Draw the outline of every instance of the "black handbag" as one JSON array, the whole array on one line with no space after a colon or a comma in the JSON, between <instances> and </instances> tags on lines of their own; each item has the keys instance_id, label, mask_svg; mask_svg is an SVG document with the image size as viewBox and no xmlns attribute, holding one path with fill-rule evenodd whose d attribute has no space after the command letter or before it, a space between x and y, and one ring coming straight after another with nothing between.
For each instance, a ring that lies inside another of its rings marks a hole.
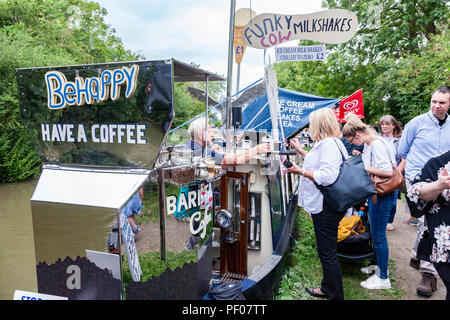
<instances>
[{"instance_id":1,"label":"black handbag","mask_svg":"<svg viewBox=\"0 0 450 320\"><path fill-rule=\"evenodd\" d=\"M351 157L345 160L345 157L338 145L343 160L338 177L333 184L326 186L319 185L315 183L316 187L320 190L327 205L337 212L342 212L363 202L371 196L376 194L375 188L368 173L365 169L364 164L360 155Z\"/></svg>"}]
</instances>

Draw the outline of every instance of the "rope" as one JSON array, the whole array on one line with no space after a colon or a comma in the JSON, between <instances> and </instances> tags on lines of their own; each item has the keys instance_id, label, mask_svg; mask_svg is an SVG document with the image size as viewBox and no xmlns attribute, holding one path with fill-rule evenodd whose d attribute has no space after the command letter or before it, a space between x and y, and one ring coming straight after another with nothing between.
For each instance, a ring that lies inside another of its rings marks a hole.
<instances>
[{"instance_id":1,"label":"rope","mask_svg":"<svg viewBox=\"0 0 450 320\"><path fill-rule=\"evenodd\" d=\"M258 112L251 120L243 130L244 131L246 131L248 128L256 119L261 113L268 105L269 103L267 102Z\"/></svg>"},{"instance_id":2,"label":"rope","mask_svg":"<svg viewBox=\"0 0 450 320\"><path fill-rule=\"evenodd\" d=\"M241 290L242 286L240 282L238 283L233 283L225 282L220 284L216 287L211 289L210 292L211 295L214 300L245 300L245 298L241 292Z\"/></svg>"}]
</instances>

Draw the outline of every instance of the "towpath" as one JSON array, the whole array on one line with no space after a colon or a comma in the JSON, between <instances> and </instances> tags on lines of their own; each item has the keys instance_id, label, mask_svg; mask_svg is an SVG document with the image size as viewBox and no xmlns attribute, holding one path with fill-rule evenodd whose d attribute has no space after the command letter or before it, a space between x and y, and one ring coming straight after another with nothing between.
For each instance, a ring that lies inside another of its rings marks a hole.
<instances>
[{"instance_id":1,"label":"towpath","mask_svg":"<svg viewBox=\"0 0 450 320\"><path fill-rule=\"evenodd\" d=\"M433 293L432 297L428 298L417 295L416 289L421 280L421 275L418 270L415 269L409 265L410 259L411 248L416 236L417 227L415 226L409 225L402 221L410 216L404 211L405 203L400 200L397 203L397 211L394 222L394 231L387 231L390 259L394 260L396 265L396 270L395 274L398 288L406 292L404 300L445 300L446 293L446 289L441 279L438 279L437 290Z\"/></svg>"}]
</instances>

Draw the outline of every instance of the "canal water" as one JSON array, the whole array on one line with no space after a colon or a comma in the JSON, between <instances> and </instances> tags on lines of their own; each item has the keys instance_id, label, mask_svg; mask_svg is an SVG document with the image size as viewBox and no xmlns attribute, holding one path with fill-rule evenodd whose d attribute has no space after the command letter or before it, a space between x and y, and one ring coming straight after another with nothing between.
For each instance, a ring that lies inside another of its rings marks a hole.
<instances>
[{"instance_id":1,"label":"canal water","mask_svg":"<svg viewBox=\"0 0 450 320\"><path fill-rule=\"evenodd\" d=\"M30 200L38 179L32 179L24 182L16 183L0 183L0 300L9 300L13 299L15 290L22 290L26 291L37 292L35 252Z\"/></svg>"}]
</instances>

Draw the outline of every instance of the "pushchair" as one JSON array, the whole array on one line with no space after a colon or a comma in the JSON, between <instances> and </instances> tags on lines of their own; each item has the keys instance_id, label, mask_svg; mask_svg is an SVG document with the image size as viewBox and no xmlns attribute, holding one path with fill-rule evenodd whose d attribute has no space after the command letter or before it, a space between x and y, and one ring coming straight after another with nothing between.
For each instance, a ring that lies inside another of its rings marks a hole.
<instances>
[{"instance_id":1,"label":"pushchair","mask_svg":"<svg viewBox=\"0 0 450 320\"><path fill-rule=\"evenodd\" d=\"M343 240L337 243L337 256L344 259L357 260L367 259L371 259L375 260L375 253L373 240L370 234L370 224L368 216L368 210L367 201L360 205L353 207L358 211L364 211L360 214L361 220L365 228L365 231L361 233L349 236Z\"/></svg>"}]
</instances>

